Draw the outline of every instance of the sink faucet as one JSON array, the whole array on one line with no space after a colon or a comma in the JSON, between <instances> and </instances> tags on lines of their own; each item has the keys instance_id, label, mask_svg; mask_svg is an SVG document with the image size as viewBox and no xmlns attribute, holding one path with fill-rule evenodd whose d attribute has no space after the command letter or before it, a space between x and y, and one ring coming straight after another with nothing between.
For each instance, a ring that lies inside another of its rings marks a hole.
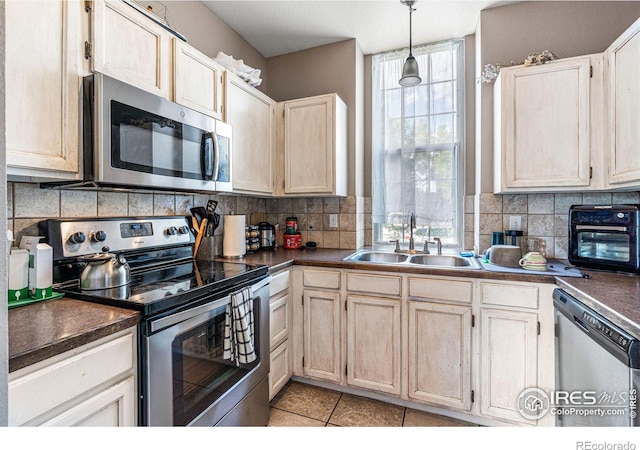
<instances>
[{"instance_id":1,"label":"sink faucet","mask_svg":"<svg viewBox=\"0 0 640 450\"><path fill-rule=\"evenodd\" d=\"M409 250L411 251L415 249L413 231L415 227L416 229L416 222L415 215L413 212L410 216L410 223L409 225L410 229Z\"/></svg>"},{"instance_id":2,"label":"sink faucet","mask_svg":"<svg viewBox=\"0 0 640 450\"><path fill-rule=\"evenodd\" d=\"M424 250L423 248L424 253L429 254L430 254L429 248L429 244L436 244L437 252L438 256L442 254L442 246L441 239L437 237L431 238L431 229L432 228L428 227L428 237L426 241L425 239L424 246Z\"/></svg>"}]
</instances>

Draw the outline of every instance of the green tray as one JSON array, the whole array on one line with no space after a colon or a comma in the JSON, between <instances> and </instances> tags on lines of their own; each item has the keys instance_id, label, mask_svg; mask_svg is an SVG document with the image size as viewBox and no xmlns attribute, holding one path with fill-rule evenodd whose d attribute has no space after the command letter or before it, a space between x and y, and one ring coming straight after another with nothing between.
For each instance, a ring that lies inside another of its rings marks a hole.
<instances>
[{"instance_id":1,"label":"green tray","mask_svg":"<svg viewBox=\"0 0 640 450\"><path fill-rule=\"evenodd\" d=\"M24 300L12 301L8 303L8 309L27 305L39 302L48 300L52 300L61 298L65 295L62 293L53 292L51 296L43 298L32 298L30 297Z\"/></svg>"}]
</instances>

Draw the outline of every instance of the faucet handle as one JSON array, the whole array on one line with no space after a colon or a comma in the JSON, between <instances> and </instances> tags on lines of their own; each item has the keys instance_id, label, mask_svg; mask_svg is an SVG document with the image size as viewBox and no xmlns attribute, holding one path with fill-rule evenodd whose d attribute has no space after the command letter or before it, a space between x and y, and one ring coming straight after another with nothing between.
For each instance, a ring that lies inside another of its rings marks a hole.
<instances>
[{"instance_id":1,"label":"faucet handle","mask_svg":"<svg viewBox=\"0 0 640 450\"><path fill-rule=\"evenodd\" d=\"M396 240L389 240L389 243L395 243L395 252L400 252L399 239L394 239Z\"/></svg>"},{"instance_id":2,"label":"faucet handle","mask_svg":"<svg viewBox=\"0 0 640 450\"><path fill-rule=\"evenodd\" d=\"M416 220L415 215L413 212L410 216L410 228L414 229L415 227L416 229Z\"/></svg>"}]
</instances>

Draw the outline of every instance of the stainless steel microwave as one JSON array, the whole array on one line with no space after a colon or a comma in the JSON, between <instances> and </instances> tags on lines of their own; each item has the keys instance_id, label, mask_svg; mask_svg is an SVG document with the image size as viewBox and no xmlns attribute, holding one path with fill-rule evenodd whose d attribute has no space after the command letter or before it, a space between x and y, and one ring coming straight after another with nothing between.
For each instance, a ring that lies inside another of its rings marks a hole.
<instances>
[{"instance_id":1,"label":"stainless steel microwave","mask_svg":"<svg viewBox=\"0 0 640 450\"><path fill-rule=\"evenodd\" d=\"M640 222L640 205L628 205L575 205L570 208L569 215L569 253L568 258L571 263L581 267L605 270L640 273L640 244L639 240Z\"/></svg>"},{"instance_id":2,"label":"stainless steel microwave","mask_svg":"<svg viewBox=\"0 0 640 450\"><path fill-rule=\"evenodd\" d=\"M99 73L84 78L83 109L84 162L85 180L97 185L118 186L198 192L231 191L232 130L230 125L127 84Z\"/></svg>"}]
</instances>

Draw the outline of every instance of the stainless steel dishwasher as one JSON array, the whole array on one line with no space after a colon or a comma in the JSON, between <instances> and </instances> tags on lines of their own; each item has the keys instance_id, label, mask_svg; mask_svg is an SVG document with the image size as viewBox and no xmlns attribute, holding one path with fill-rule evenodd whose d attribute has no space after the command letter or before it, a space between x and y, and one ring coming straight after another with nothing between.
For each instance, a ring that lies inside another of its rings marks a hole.
<instances>
[{"instance_id":1,"label":"stainless steel dishwasher","mask_svg":"<svg viewBox=\"0 0 640 450\"><path fill-rule=\"evenodd\" d=\"M640 386L640 342L627 332L561 289L556 289L553 295L555 312L556 356L556 390L552 394L551 402L557 426L640 426L640 421L637 416L636 394Z\"/></svg>"}]
</instances>

